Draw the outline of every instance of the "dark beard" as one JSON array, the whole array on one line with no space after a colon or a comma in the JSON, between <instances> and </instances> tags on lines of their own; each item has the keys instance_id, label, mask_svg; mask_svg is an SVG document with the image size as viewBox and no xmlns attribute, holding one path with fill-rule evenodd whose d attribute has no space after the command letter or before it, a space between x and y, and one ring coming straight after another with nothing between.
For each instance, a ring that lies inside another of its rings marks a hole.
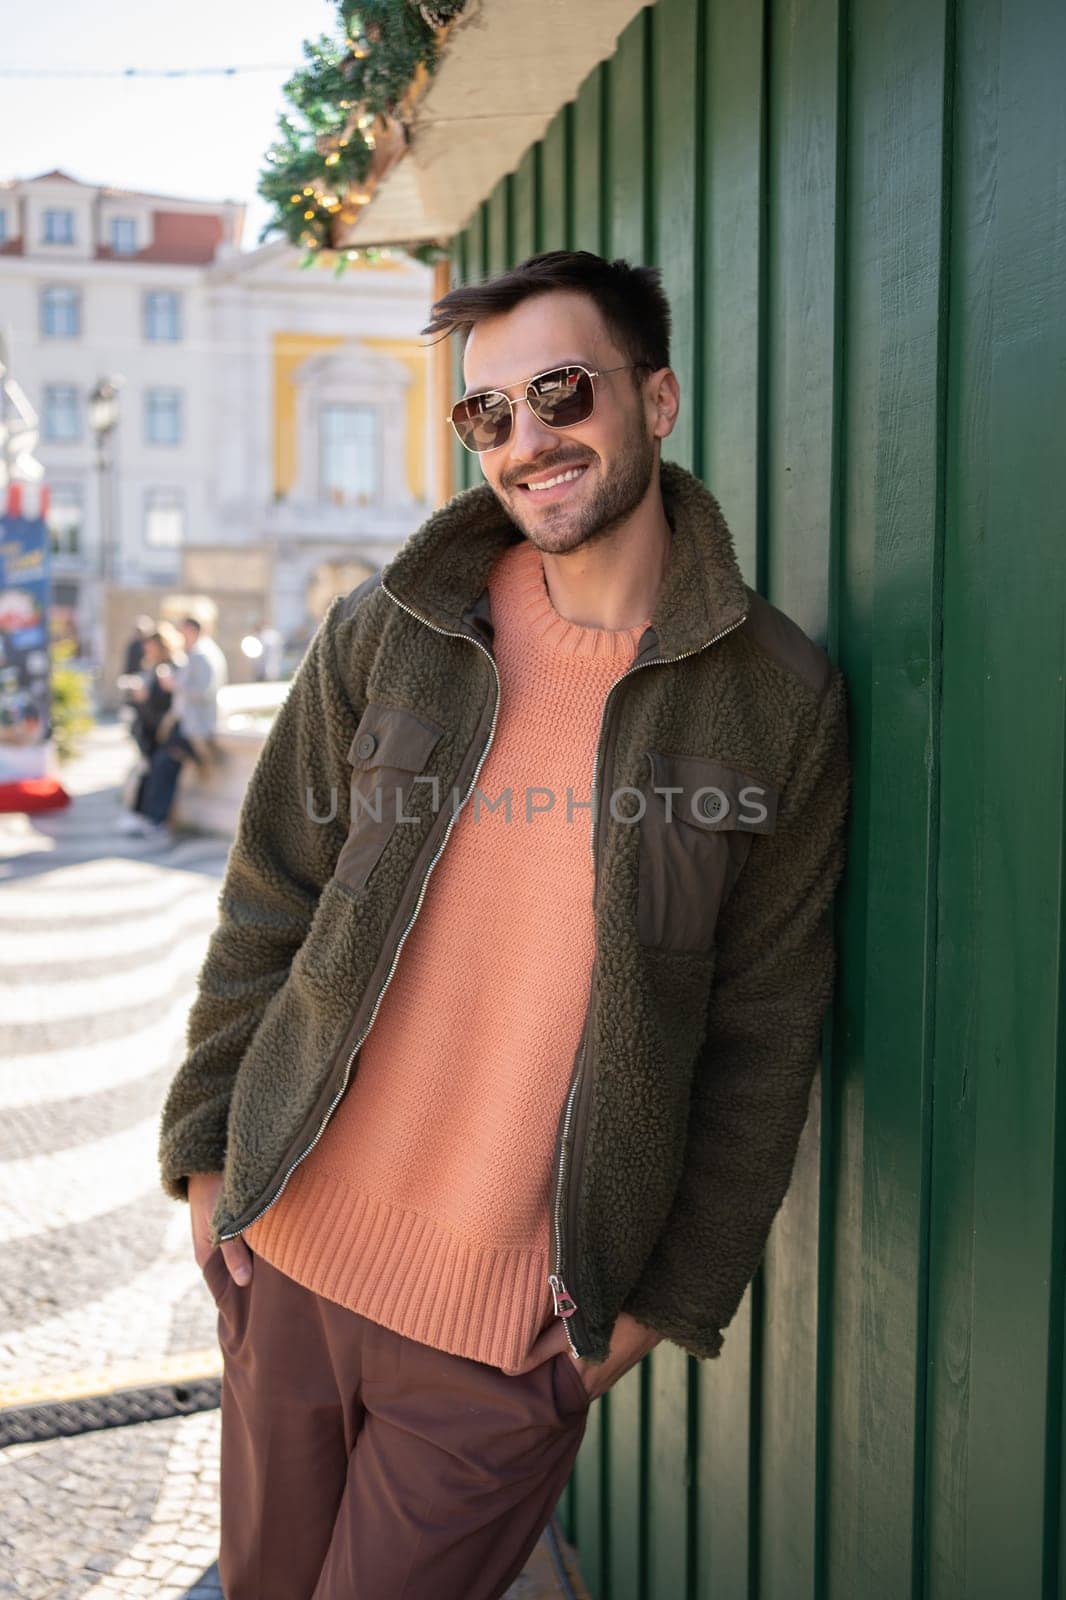
<instances>
[{"instance_id":1,"label":"dark beard","mask_svg":"<svg viewBox=\"0 0 1066 1600\"><path fill-rule=\"evenodd\" d=\"M647 494L655 463L654 441L645 432L642 415L637 415L608 478L600 478L598 488L570 512L561 505L557 516L538 516L536 512L527 520L521 516L522 506L520 498L529 492L516 487L512 502L500 504L532 543L544 553L563 554L607 537L628 519Z\"/></svg>"}]
</instances>

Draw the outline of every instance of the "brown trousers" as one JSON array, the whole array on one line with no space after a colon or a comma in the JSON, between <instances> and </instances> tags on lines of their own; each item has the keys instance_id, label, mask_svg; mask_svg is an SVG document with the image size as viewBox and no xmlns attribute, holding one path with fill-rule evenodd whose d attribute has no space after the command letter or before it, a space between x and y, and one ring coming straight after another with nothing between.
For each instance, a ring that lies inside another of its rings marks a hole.
<instances>
[{"instance_id":1,"label":"brown trousers","mask_svg":"<svg viewBox=\"0 0 1066 1600\"><path fill-rule=\"evenodd\" d=\"M221 1529L219 1569L225 1600L497 1600L518 1577L549 1520L572 1468L588 1420L589 1398L581 1374L565 1349L521 1376L408 1339L308 1290L256 1254L248 1286L236 1285L217 1247L205 1261L204 1274L218 1309L218 1337L223 1356L220 1477Z\"/></svg>"}]
</instances>

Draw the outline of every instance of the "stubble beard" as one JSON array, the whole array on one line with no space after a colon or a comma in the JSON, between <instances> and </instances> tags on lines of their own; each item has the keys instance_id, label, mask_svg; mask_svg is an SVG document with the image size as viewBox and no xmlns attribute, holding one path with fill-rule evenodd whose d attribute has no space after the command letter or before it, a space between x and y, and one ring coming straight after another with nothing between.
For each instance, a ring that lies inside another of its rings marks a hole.
<instances>
[{"instance_id":1,"label":"stubble beard","mask_svg":"<svg viewBox=\"0 0 1066 1600\"><path fill-rule=\"evenodd\" d=\"M556 512L550 506L538 513L533 507L528 517L522 515L523 508L518 496L527 496L529 492L516 486L512 500L504 508L533 545L543 553L562 554L607 538L632 515L647 494L655 464L654 442L645 431L642 418L638 416L623 442L610 473L601 475L593 492L583 494L572 511L561 501Z\"/></svg>"}]
</instances>

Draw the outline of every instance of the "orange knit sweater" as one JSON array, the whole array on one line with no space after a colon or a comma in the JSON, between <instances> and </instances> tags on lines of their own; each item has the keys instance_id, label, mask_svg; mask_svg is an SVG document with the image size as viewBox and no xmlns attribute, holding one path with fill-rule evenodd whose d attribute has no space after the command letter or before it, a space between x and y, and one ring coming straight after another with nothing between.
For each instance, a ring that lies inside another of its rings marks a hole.
<instances>
[{"instance_id":1,"label":"orange knit sweater","mask_svg":"<svg viewBox=\"0 0 1066 1600\"><path fill-rule=\"evenodd\" d=\"M252 1250L317 1293L422 1343L509 1369L519 1365L553 1311L548 1275L552 1152L585 1010L594 948L589 803L593 761L605 693L632 660L643 626L610 631L570 623L550 604L539 550L524 540L499 556L488 579L502 697L494 737L472 796L454 822L348 1085L321 1139L296 1168L277 1202L243 1233ZM475 804L479 792L493 806L509 788L512 811Z\"/></svg>"}]
</instances>

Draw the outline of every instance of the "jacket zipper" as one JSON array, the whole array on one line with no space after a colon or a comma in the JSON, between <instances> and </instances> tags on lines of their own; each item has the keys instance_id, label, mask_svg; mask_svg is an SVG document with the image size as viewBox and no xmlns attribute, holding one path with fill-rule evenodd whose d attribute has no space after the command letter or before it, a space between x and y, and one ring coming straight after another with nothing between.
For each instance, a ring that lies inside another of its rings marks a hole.
<instances>
[{"instance_id":1,"label":"jacket zipper","mask_svg":"<svg viewBox=\"0 0 1066 1600\"><path fill-rule=\"evenodd\" d=\"M492 653L474 634L443 629L430 622L404 603L382 582L380 586L390 599L411 616L442 635L464 639L475 644L490 661L496 682L496 698L488 737L462 802L455 807L436 851L427 866L412 913L398 940L389 968L378 994L366 1026L348 1056L342 1083L327 1111L313 1140L289 1167L277 1192L259 1212L239 1229L219 1235L220 1240L236 1237L264 1215L280 1198L292 1174L320 1140L330 1119L346 1088L354 1059L372 1027L384 995L395 971L403 945L420 911L429 877L443 850L459 812L471 794L493 741L501 698L501 685L498 670Z\"/></svg>"},{"instance_id":2,"label":"jacket zipper","mask_svg":"<svg viewBox=\"0 0 1066 1600\"><path fill-rule=\"evenodd\" d=\"M580 1307L567 1289L563 1276L562 1202L568 1150L567 1140L577 1090L582 1078L589 1052L587 1031L592 1021L595 967L590 985L590 1003L586 1018L586 1033L579 1051L568 1095L557 1155L558 1162L553 1225L555 1244L555 1259L547 1280L552 1291L555 1314L563 1319L568 1343L575 1358L581 1356L570 1331L569 1320ZM600 747L610 699L618 685L627 677L648 666L674 663L705 649L741 625L750 613L746 610L735 622L693 649L671 657L657 656L631 666L610 685L602 705L592 777L590 845L593 869L593 906L597 904L598 876L595 846L597 814L596 783L601 751ZM567 1183L567 1202L572 1188L572 1181Z\"/></svg>"}]
</instances>

